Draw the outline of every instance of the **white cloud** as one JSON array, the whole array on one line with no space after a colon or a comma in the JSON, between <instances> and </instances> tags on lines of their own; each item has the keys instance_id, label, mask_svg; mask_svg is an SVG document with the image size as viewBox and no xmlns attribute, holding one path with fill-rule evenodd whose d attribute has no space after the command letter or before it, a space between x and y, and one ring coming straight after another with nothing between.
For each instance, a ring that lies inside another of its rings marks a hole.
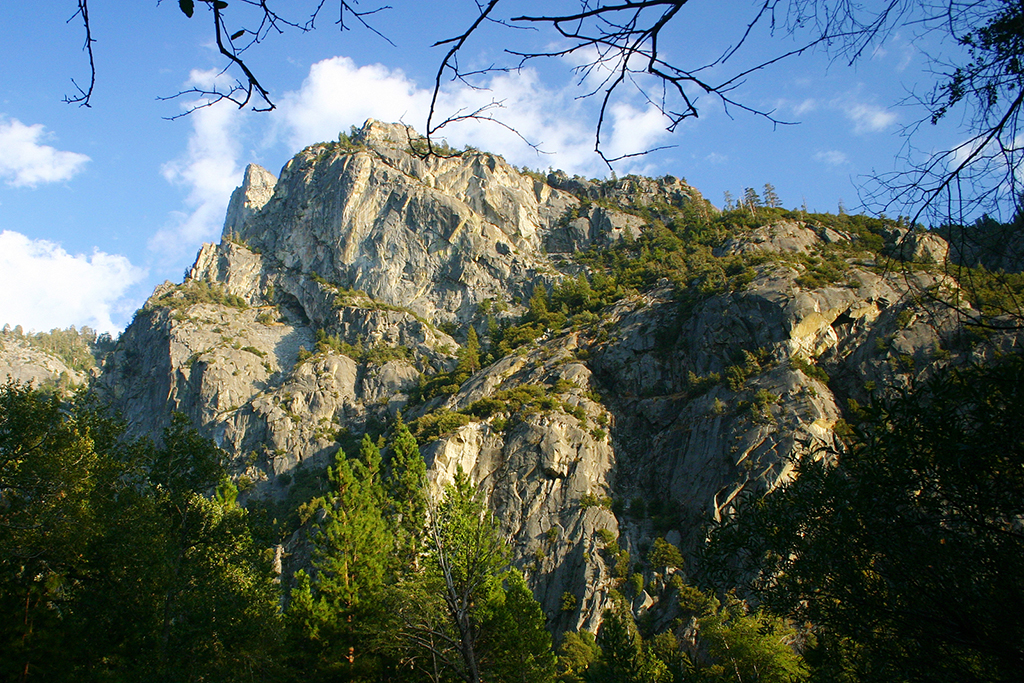
<instances>
[{"instance_id":1,"label":"white cloud","mask_svg":"<svg viewBox=\"0 0 1024 683\"><path fill-rule=\"evenodd\" d=\"M83 154L58 150L51 146L40 143L47 137L43 124L26 125L15 119L5 120L0 117L0 177L11 187L34 187L40 184L68 180L81 171L90 158Z\"/></svg>"},{"instance_id":2,"label":"white cloud","mask_svg":"<svg viewBox=\"0 0 1024 683\"><path fill-rule=\"evenodd\" d=\"M503 155L512 164L543 168L552 167L587 175L604 175L608 169L594 152L594 104L577 100L578 90L572 82L557 90L543 86L534 70L527 69L493 76L486 83L486 90L459 83L442 93L437 107L440 116L471 112L498 102L500 106L488 112L505 125L484 121L469 121L448 126L439 134L455 146L471 145ZM423 131L432 91L418 86L401 71L378 64L360 67L348 57L335 57L314 64L299 90L283 94L274 113L260 115L258 126L270 121L269 144L281 139L294 151L313 143L336 139L338 134L371 118L388 122L402 121ZM188 189L184 210L172 214L170 222L149 240L149 248L160 255L166 264L190 257L201 242L215 240L222 229L224 214L232 190L241 183L242 170L239 166L242 115L237 108L227 102L196 110L188 117L193 127L185 154L163 166L165 179ZM609 157L638 152L663 144L666 121L653 106L618 103L608 109L602 146ZM209 90L221 76L214 72L192 72L189 85ZM615 165L621 174L643 170L644 157ZM542 154L525 142L523 138L539 146Z\"/></svg>"},{"instance_id":3,"label":"white cloud","mask_svg":"<svg viewBox=\"0 0 1024 683\"><path fill-rule=\"evenodd\" d=\"M126 256L109 254L96 250L89 256L68 254L59 244L44 240L34 240L16 232L5 230L0 233L0 303L0 324L6 323L40 331L60 327L88 325L99 331L117 332L120 328L111 318L116 313L121 320L138 302L124 302L126 290L146 277L146 271L131 264Z\"/></svg>"},{"instance_id":4,"label":"white cloud","mask_svg":"<svg viewBox=\"0 0 1024 683\"><path fill-rule=\"evenodd\" d=\"M283 95L279 107L289 145L296 150L314 143L336 139L339 132L348 130L351 125L360 125L369 117L392 123L401 119L410 124L424 121L429 102L429 93L419 88L399 70L391 70L379 64L359 67L348 57L335 57L314 64L299 90Z\"/></svg>"},{"instance_id":5,"label":"white cloud","mask_svg":"<svg viewBox=\"0 0 1024 683\"><path fill-rule=\"evenodd\" d=\"M184 210L173 214L170 223L154 235L149 242L149 248L169 261L191 255L201 242L215 240L219 237L231 191L242 182L242 170L238 167L239 145L237 139L240 111L231 102L222 102L216 105L199 109L188 115L193 128L185 155L166 164L161 171L169 182L189 188ZM216 72L193 72L189 84L209 89L219 76Z\"/></svg>"},{"instance_id":6,"label":"white cloud","mask_svg":"<svg viewBox=\"0 0 1024 683\"><path fill-rule=\"evenodd\" d=\"M806 113L815 111L818 107L818 102L812 98L808 98L793 107L794 115L801 116Z\"/></svg>"},{"instance_id":7,"label":"white cloud","mask_svg":"<svg viewBox=\"0 0 1024 683\"><path fill-rule=\"evenodd\" d=\"M846 154L840 151L834 150L818 151L814 156L814 160L821 162L834 167L842 166L848 163L848 158Z\"/></svg>"},{"instance_id":8,"label":"white cloud","mask_svg":"<svg viewBox=\"0 0 1024 683\"><path fill-rule=\"evenodd\" d=\"M885 108L869 102L858 101L854 95L847 95L833 100L830 104L833 108L842 112L848 119L854 123L854 133L859 134L885 131L897 121L897 115Z\"/></svg>"},{"instance_id":9,"label":"white cloud","mask_svg":"<svg viewBox=\"0 0 1024 683\"><path fill-rule=\"evenodd\" d=\"M846 116L855 123L855 133L884 131L896 121L896 114L874 104L859 103L845 109Z\"/></svg>"},{"instance_id":10,"label":"white cloud","mask_svg":"<svg viewBox=\"0 0 1024 683\"><path fill-rule=\"evenodd\" d=\"M608 170L593 152L594 140L593 106L577 99L578 90L572 82L559 89L545 88L532 68L506 74L497 74L485 82L485 90L458 84L442 93L437 110L440 116L471 112L496 102L501 104L489 113L520 135L496 123L474 121L450 125L440 133L453 145L472 145L504 155L512 164L561 168L571 173L602 174ZM337 134L370 118L391 122L402 121L422 131L430 101L430 91L411 81L403 72L378 65L359 67L348 57L337 57L314 64L301 88L282 97L277 134L295 148L336 138ZM609 108L603 145L609 158L656 147L667 134L664 129L667 122L655 108L619 103ZM522 138L538 145L543 154L530 147Z\"/></svg>"}]
</instances>

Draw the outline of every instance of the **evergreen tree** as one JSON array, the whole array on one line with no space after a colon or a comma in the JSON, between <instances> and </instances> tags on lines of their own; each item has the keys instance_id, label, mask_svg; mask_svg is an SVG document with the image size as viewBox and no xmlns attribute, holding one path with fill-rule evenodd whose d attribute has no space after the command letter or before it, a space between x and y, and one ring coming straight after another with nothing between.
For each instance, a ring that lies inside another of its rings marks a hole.
<instances>
[{"instance_id":1,"label":"evergreen tree","mask_svg":"<svg viewBox=\"0 0 1024 683\"><path fill-rule=\"evenodd\" d=\"M224 494L218 500L207 497L215 485L225 479L224 454L215 444L199 435L182 415L176 415L163 435L164 446L155 453L149 468L157 522L163 529L155 548L155 557L163 571L140 577L150 594L157 596L157 639L148 675L157 680L237 679L267 669L274 646L267 638L277 638L277 593L271 582L269 563L253 539L246 511Z\"/></svg>"},{"instance_id":2,"label":"evergreen tree","mask_svg":"<svg viewBox=\"0 0 1024 683\"><path fill-rule=\"evenodd\" d=\"M525 319L530 322L535 322L547 328L550 316L548 305L548 298L546 289L541 285L534 287L533 293L528 303L528 310L526 314Z\"/></svg>"},{"instance_id":3,"label":"evergreen tree","mask_svg":"<svg viewBox=\"0 0 1024 683\"><path fill-rule=\"evenodd\" d=\"M65 406L26 387L8 384L0 391L0 608L17 618L0 620L0 675L13 680L221 681L258 680L272 677L278 630L277 600L268 565L252 538L247 514L235 502L231 485L211 499L213 485L223 477L220 451L177 418L164 435L164 448L123 439L123 425L107 418L87 397Z\"/></svg>"},{"instance_id":4,"label":"evergreen tree","mask_svg":"<svg viewBox=\"0 0 1024 683\"><path fill-rule=\"evenodd\" d=\"M478 490L460 468L453 483L445 487L442 499L431 505L423 561L418 568L404 576L390 592L383 612L390 620L383 627L382 645L406 668L416 668L432 680L460 680L470 683L485 681L553 681L554 659L542 612L519 573L508 573L508 547Z\"/></svg>"},{"instance_id":5,"label":"evergreen tree","mask_svg":"<svg viewBox=\"0 0 1024 683\"><path fill-rule=\"evenodd\" d=\"M339 449L334 467L327 469L331 490L323 504L324 515L315 534L313 558L314 576L301 575L291 597L290 622L299 629L300 635L311 642L322 674L343 672L348 675L374 665L372 658L366 659L363 642L377 599L385 581L393 541L384 519L381 503L384 497L378 476L380 459L379 452L368 436L364 436L358 459L350 460Z\"/></svg>"},{"instance_id":6,"label":"evergreen tree","mask_svg":"<svg viewBox=\"0 0 1024 683\"><path fill-rule=\"evenodd\" d=\"M699 640L708 653L706 657L699 656L676 668L695 672L701 681L724 683L740 680L767 683L796 683L807 680L808 670L803 660L788 643L795 640L795 630L780 619L771 616L760 610L750 611L745 603L731 594L726 595L724 604L711 594L685 584L677 583L680 609L696 619ZM666 659L672 657L671 653L666 653Z\"/></svg>"},{"instance_id":7,"label":"evergreen tree","mask_svg":"<svg viewBox=\"0 0 1024 683\"><path fill-rule=\"evenodd\" d=\"M732 194L727 190L723 192L724 211L730 211L734 209L734 200Z\"/></svg>"},{"instance_id":8,"label":"evergreen tree","mask_svg":"<svg viewBox=\"0 0 1024 683\"><path fill-rule=\"evenodd\" d=\"M481 680L479 639L483 615L500 590L502 574L507 565L509 549L499 535L496 522L487 510L478 491L460 468L452 484L445 487L444 498L430 514L427 542L427 575L443 599L451 639L457 644L459 656L458 667L459 675L469 683L477 683Z\"/></svg>"},{"instance_id":9,"label":"evergreen tree","mask_svg":"<svg viewBox=\"0 0 1024 683\"><path fill-rule=\"evenodd\" d=\"M506 574L504 590L498 597L482 628L482 667L486 672L486 680L498 680L507 683L546 683L554 680L556 659L552 649L551 635L546 628L543 611L526 584L520 571L513 569Z\"/></svg>"},{"instance_id":10,"label":"evergreen tree","mask_svg":"<svg viewBox=\"0 0 1024 683\"><path fill-rule=\"evenodd\" d=\"M474 373L480 369L480 365L481 349L477 332L473 326L470 326L465 346L459 352L459 358L458 369L468 374Z\"/></svg>"},{"instance_id":11,"label":"evergreen tree","mask_svg":"<svg viewBox=\"0 0 1024 683\"><path fill-rule=\"evenodd\" d=\"M588 668L597 661L600 655L600 651L593 633L584 630L577 632L568 632L564 634L562 642L558 648L557 661L557 680L561 683L585 683Z\"/></svg>"},{"instance_id":12,"label":"evergreen tree","mask_svg":"<svg viewBox=\"0 0 1024 683\"><path fill-rule=\"evenodd\" d=\"M73 599L74 577L79 570L79 560L97 533L97 521L92 504L94 487L93 473L100 461L87 435L62 410L57 397L46 397L29 386L10 381L0 388L0 614L0 678L7 680L48 680L68 665L61 616Z\"/></svg>"},{"instance_id":13,"label":"evergreen tree","mask_svg":"<svg viewBox=\"0 0 1024 683\"><path fill-rule=\"evenodd\" d=\"M353 463L353 468L358 472L360 477L370 482L369 489L376 498L377 503L382 510L387 498L384 488L381 466L382 460L380 451L377 445L367 432L360 443L359 457L357 462ZM359 473L359 468L365 471Z\"/></svg>"},{"instance_id":14,"label":"evergreen tree","mask_svg":"<svg viewBox=\"0 0 1024 683\"><path fill-rule=\"evenodd\" d=\"M723 561L745 559L743 570L758 578L752 586L762 603L775 614L813 625L817 644L808 655L818 680L954 682L1019 680L1024 664L1024 538L1019 530L1024 504L1024 358L1013 354L988 367L948 370L922 386L864 408L846 447L837 459L802 460L792 481L761 500L749 502L712 534L712 555Z\"/></svg>"},{"instance_id":15,"label":"evergreen tree","mask_svg":"<svg viewBox=\"0 0 1024 683\"><path fill-rule=\"evenodd\" d=\"M645 648L626 601L620 596L616 596L613 607L605 610L597 639L597 643L601 650L600 659L591 667L592 679L597 683L670 683L671 676L666 665L655 657Z\"/></svg>"},{"instance_id":16,"label":"evergreen tree","mask_svg":"<svg viewBox=\"0 0 1024 683\"><path fill-rule=\"evenodd\" d=\"M400 567L406 568L414 565L421 548L426 521L426 468L415 438L399 415L396 421L390 447L391 451L385 485L392 517L392 526L395 537L396 558Z\"/></svg>"},{"instance_id":17,"label":"evergreen tree","mask_svg":"<svg viewBox=\"0 0 1024 683\"><path fill-rule=\"evenodd\" d=\"M775 188L771 183L765 183L763 191L763 197L764 205L769 208L778 208L781 204Z\"/></svg>"},{"instance_id":18,"label":"evergreen tree","mask_svg":"<svg viewBox=\"0 0 1024 683\"><path fill-rule=\"evenodd\" d=\"M761 200L755 189L747 187L744 191L743 203L753 216L756 212L756 209L762 206Z\"/></svg>"}]
</instances>

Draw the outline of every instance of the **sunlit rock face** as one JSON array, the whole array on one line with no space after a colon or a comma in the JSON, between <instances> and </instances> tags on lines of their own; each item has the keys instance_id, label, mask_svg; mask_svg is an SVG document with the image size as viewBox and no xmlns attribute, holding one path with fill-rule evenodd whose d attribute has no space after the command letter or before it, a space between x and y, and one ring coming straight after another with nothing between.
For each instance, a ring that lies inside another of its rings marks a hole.
<instances>
[{"instance_id":1,"label":"sunlit rock face","mask_svg":"<svg viewBox=\"0 0 1024 683\"><path fill-rule=\"evenodd\" d=\"M856 241L846 232L787 219L734 236L717 246L716 257L761 254L742 287L705 296L685 307L669 281L642 293L629 293L586 324L544 335L485 366L450 392L423 402L412 400L423 381L456 368L471 324L486 342L485 306L497 325L516 322L536 290L588 271L578 252L636 238L647 225L643 217L614 208L631 202L715 210L682 180L629 178L610 183L524 173L483 151L422 158L423 141L408 127L370 121L351 136L306 148L287 164L278 178L253 165L230 201L221 244L203 246L184 284L160 286L107 359L96 388L114 400L136 434L158 434L175 411L185 413L231 455L235 478L246 483L242 499L283 499L302 472L321 472L343 444L382 427L401 411L406 423L444 411L470 416L424 441L421 448L435 492L462 470L484 491L554 628L596 628L609 595L658 537L666 537L691 558L704 539L704 524L729 514L738 497L764 494L790 478L799 459L830 457L837 445L833 430L850 400L867 401L874 387L912 382L959 354L957 321L949 309L907 308L911 292L956 285L937 272L887 269L850 258L843 281L819 283L800 277L819 247ZM667 573L658 571L633 606L660 621L673 618ZM484 418L471 409L485 398L503 402L516 390L539 392L547 399L528 411L494 410ZM907 260L942 257L938 237L907 244ZM609 536L631 559L608 551Z\"/></svg>"}]
</instances>

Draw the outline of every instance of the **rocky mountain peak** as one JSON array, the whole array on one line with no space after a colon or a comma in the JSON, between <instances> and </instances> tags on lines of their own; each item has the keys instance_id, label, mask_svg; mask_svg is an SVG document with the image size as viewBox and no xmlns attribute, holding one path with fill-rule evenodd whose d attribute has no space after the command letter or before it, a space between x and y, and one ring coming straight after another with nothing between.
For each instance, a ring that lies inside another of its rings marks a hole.
<instances>
[{"instance_id":1,"label":"rocky mountain peak","mask_svg":"<svg viewBox=\"0 0 1024 683\"><path fill-rule=\"evenodd\" d=\"M223 229L223 235L228 236L238 233L243 227L246 221L263 208L272 196L278 179L266 169L256 164L249 164L245 171L242 185L234 190L230 198Z\"/></svg>"},{"instance_id":2,"label":"rocky mountain peak","mask_svg":"<svg viewBox=\"0 0 1024 683\"><path fill-rule=\"evenodd\" d=\"M700 546L702 524L729 514L738 497L763 494L793 476L795 462L836 452L835 429L850 398L867 402L874 387L906 385L966 349L954 313L946 307L913 308L914 291L933 291L949 279L911 247L899 253L891 221L805 215L780 209L719 213L682 179L629 177L605 181L521 172L496 155L469 149L424 158L415 148L420 137L402 125L368 121L363 128L302 150L275 177L252 164L230 202L222 243L204 245L184 283L160 287L126 331L98 381L138 433L157 434L174 410L185 413L231 455L243 500L262 500L291 515L341 448L352 454L363 434L379 437L400 410L414 431L435 486L450 481L461 469L483 490L511 540L516 560L556 628L596 627L610 595L658 538L667 538L687 555ZM883 266L888 253L919 262L908 275ZM648 610L658 599L640 590L635 609ZM668 599L653 619L673 619ZM922 236L941 256L942 239ZM667 576L645 576L664 588Z\"/></svg>"},{"instance_id":3,"label":"rocky mountain peak","mask_svg":"<svg viewBox=\"0 0 1024 683\"><path fill-rule=\"evenodd\" d=\"M422 136L412 127L399 123L387 123L372 119L368 119L361 128L353 133L353 138L359 143L376 148L395 148L404 149L413 141L421 140Z\"/></svg>"}]
</instances>

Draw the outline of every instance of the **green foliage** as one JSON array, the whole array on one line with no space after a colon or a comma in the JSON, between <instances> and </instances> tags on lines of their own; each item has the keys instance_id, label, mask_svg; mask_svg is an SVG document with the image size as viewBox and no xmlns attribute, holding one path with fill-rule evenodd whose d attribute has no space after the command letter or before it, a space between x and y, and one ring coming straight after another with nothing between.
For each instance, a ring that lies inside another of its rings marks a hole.
<instances>
[{"instance_id":1,"label":"green foliage","mask_svg":"<svg viewBox=\"0 0 1024 683\"><path fill-rule=\"evenodd\" d=\"M508 566L509 549L477 486L459 469L439 500L433 500L423 544L413 561L404 565L395 584L387 589L377 607L378 622L373 639L384 656L402 666L388 680L419 679L419 672L434 680L547 682L555 676L555 659L543 612L518 571Z\"/></svg>"},{"instance_id":2,"label":"green foliage","mask_svg":"<svg viewBox=\"0 0 1024 683\"><path fill-rule=\"evenodd\" d=\"M325 288L335 291L335 297L333 303L334 308L356 308L368 310L400 312L413 318L431 328L435 328L430 322L409 308L374 300L364 291L345 287L336 283L329 281L314 271L310 273L310 278Z\"/></svg>"},{"instance_id":3,"label":"green foliage","mask_svg":"<svg viewBox=\"0 0 1024 683\"><path fill-rule=\"evenodd\" d=\"M667 666L646 648L630 613L625 600L620 598L614 601L614 606L605 611L597 639L601 652L600 658L590 666L588 678L596 683L670 683L672 679Z\"/></svg>"},{"instance_id":4,"label":"green foliage","mask_svg":"<svg viewBox=\"0 0 1024 683\"><path fill-rule=\"evenodd\" d=\"M628 584L629 591L632 596L638 596L644 591L644 582L643 575L639 573L634 573L629 577Z\"/></svg>"},{"instance_id":5,"label":"green foliage","mask_svg":"<svg viewBox=\"0 0 1024 683\"><path fill-rule=\"evenodd\" d=\"M756 391L752 399L749 403L750 416L756 421L769 423L774 421L774 417L771 412L771 406L777 404L780 398L778 395L770 393L766 389L762 388Z\"/></svg>"},{"instance_id":6,"label":"green foliage","mask_svg":"<svg viewBox=\"0 0 1024 683\"><path fill-rule=\"evenodd\" d=\"M958 279L969 302L986 316L995 316L1010 315L1017 319L1024 317L1024 273L1010 273L999 271L990 271L980 265L974 268L963 269Z\"/></svg>"},{"instance_id":7,"label":"green foliage","mask_svg":"<svg viewBox=\"0 0 1024 683\"><path fill-rule=\"evenodd\" d=\"M20 331L20 326L12 330L6 325L0 334L24 340L32 347L48 353L60 359L69 369L81 372L86 372L96 366L96 358L112 348L113 342L109 334L99 335L89 327L83 327L78 331L73 325L63 330L55 328L49 331L26 335Z\"/></svg>"},{"instance_id":8,"label":"green foliage","mask_svg":"<svg viewBox=\"0 0 1024 683\"><path fill-rule=\"evenodd\" d=\"M834 249L823 248L819 250L819 254L799 254L795 259L804 266L804 272L796 278L795 283L807 289L815 289L825 287L833 284L846 282L849 266L845 261L843 253Z\"/></svg>"},{"instance_id":9,"label":"green foliage","mask_svg":"<svg viewBox=\"0 0 1024 683\"><path fill-rule=\"evenodd\" d=\"M695 673L698 681L725 683L738 680L761 681L765 683L795 683L808 680L808 669L802 658L790 644L796 640L796 631L784 622L759 610L751 612L745 603L731 594L726 595L724 604L713 595L679 582L679 604L684 613L696 618L700 640L707 649L708 659L692 658L686 667Z\"/></svg>"},{"instance_id":10,"label":"green foliage","mask_svg":"<svg viewBox=\"0 0 1024 683\"><path fill-rule=\"evenodd\" d=\"M505 576L503 590L490 608L490 613L483 622L481 643L483 654L480 661L484 680L513 681L519 683L549 683L554 679L556 664L551 635L546 628L544 614L519 571L512 568Z\"/></svg>"},{"instance_id":11,"label":"green foliage","mask_svg":"<svg viewBox=\"0 0 1024 683\"><path fill-rule=\"evenodd\" d=\"M357 137L359 130L354 124L347 133L343 131L339 132L338 140L335 144L335 148L343 151L350 152L357 151L366 147Z\"/></svg>"},{"instance_id":12,"label":"green foliage","mask_svg":"<svg viewBox=\"0 0 1024 683\"><path fill-rule=\"evenodd\" d=\"M429 519L430 532L426 540L425 578L446 604L445 626L459 643L459 657L449 663L466 680L475 681L481 678L480 672L486 661L485 638L481 625L488 621L507 622L510 615L493 613L500 598L502 576L507 568L508 549L498 532L497 522L487 510L478 490L460 468L453 482L445 487L443 498L432 512ZM496 651L503 649L502 634L491 633Z\"/></svg>"},{"instance_id":13,"label":"green foliage","mask_svg":"<svg viewBox=\"0 0 1024 683\"><path fill-rule=\"evenodd\" d=\"M426 492L426 467L415 438L399 416L395 425L390 445L390 457L387 462L386 475L384 479L385 490L389 499L391 521L396 539L396 553L401 563L412 563L419 552L425 528L427 507Z\"/></svg>"},{"instance_id":14,"label":"green foliage","mask_svg":"<svg viewBox=\"0 0 1024 683\"><path fill-rule=\"evenodd\" d=\"M587 680L586 673L589 668L599 657L601 652L596 642L595 635L588 631L566 632L558 649L557 668L557 682L562 683L583 683Z\"/></svg>"},{"instance_id":15,"label":"green foliage","mask_svg":"<svg viewBox=\"0 0 1024 683\"><path fill-rule=\"evenodd\" d=\"M485 419L499 412L514 414L524 409L551 410L558 406L560 402L548 396L546 388L540 385L527 384L518 386L513 389L499 391L489 396L474 402L465 409L466 413L475 417Z\"/></svg>"},{"instance_id":16,"label":"green foliage","mask_svg":"<svg viewBox=\"0 0 1024 683\"><path fill-rule=\"evenodd\" d=\"M824 369L799 355L793 355L790 360L790 364L793 369L801 372L807 376L827 384L831 379Z\"/></svg>"},{"instance_id":17,"label":"green foliage","mask_svg":"<svg viewBox=\"0 0 1024 683\"><path fill-rule=\"evenodd\" d=\"M425 444L435 440L470 422L470 416L459 412L454 412L446 409L442 409L423 416L411 423L411 430L415 436L418 443Z\"/></svg>"},{"instance_id":18,"label":"green foliage","mask_svg":"<svg viewBox=\"0 0 1024 683\"><path fill-rule=\"evenodd\" d=\"M66 407L24 386L9 383L0 390L0 486L5 504L0 507L0 610L17 618L0 620L0 677L13 680L244 680L251 671L271 672L278 630L277 599L268 566L253 539L248 514L235 503L236 490L225 482L221 451L177 418L165 432L162 447L124 439L124 429L89 398L80 397Z\"/></svg>"},{"instance_id":19,"label":"green foliage","mask_svg":"<svg viewBox=\"0 0 1024 683\"><path fill-rule=\"evenodd\" d=\"M676 546L659 537L654 540L648 553L647 560L651 567L657 569L669 568L680 569L684 568L684 561L680 552Z\"/></svg>"},{"instance_id":20,"label":"green foliage","mask_svg":"<svg viewBox=\"0 0 1024 683\"><path fill-rule=\"evenodd\" d=\"M628 551L619 547L615 534L606 528L601 528L596 532L604 548L605 555L612 564L612 570L614 575L620 579L626 579L629 571L630 556Z\"/></svg>"},{"instance_id":21,"label":"green foliage","mask_svg":"<svg viewBox=\"0 0 1024 683\"><path fill-rule=\"evenodd\" d=\"M769 349L759 349L753 352L746 350L742 350L742 362L726 367L725 378L728 387L733 391L741 391L749 377L755 376L769 368Z\"/></svg>"},{"instance_id":22,"label":"green foliage","mask_svg":"<svg viewBox=\"0 0 1024 683\"><path fill-rule=\"evenodd\" d=\"M752 586L768 610L814 626L818 645L809 655L822 679L836 680L848 675L863 681L1013 680L1020 672L1019 644L1024 641L1024 594L1017 579L1024 570L1024 540L1013 530L1024 512L1024 449L1019 435L1024 433L1024 360L1014 355L987 367L949 371L917 389L861 409L857 426L848 429L849 445L838 461L808 459L798 464L795 479L763 499L743 504L735 520L727 522L713 533L712 557L742 559L742 569L760 577Z\"/></svg>"},{"instance_id":23,"label":"green foliage","mask_svg":"<svg viewBox=\"0 0 1024 683\"><path fill-rule=\"evenodd\" d=\"M609 496L599 497L595 494L589 492L581 496L579 503L584 510L590 507L595 507L599 506L611 509L613 501Z\"/></svg>"},{"instance_id":24,"label":"green foliage","mask_svg":"<svg viewBox=\"0 0 1024 683\"><path fill-rule=\"evenodd\" d=\"M687 386L688 384L688 391L691 396L700 396L721 383L721 377L719 373L712 373L702 376L698 376L691 371L688 374Z\"/></svg>"},{"instance_id":25,"label":"green foliage","mask_svg":"<svg viewBox=\"0 0 1024 683\"><path fill-rule=\"evenodd\" d=\"M318 509L330 487L325 472L313 467L308 467L300 465L289 472L280 473L276 481L287 489L282 499L272 499L250 500L246 505L262 522L260 530L262 540L268 544L281 542L298 527L305 523L314 510Z\"/></svg>"},{"instance_id":26,"label":"green foliage","mask_svg":"<svg viewBox=\"0 0 1024 683\"><path fill-rule=\"evenodd\" d=\"M468 380L470 376L468 370L457 368L450 372L441 372L429 377L424 374L420 375L418 384L412 393L410 399L412 403L417 403L427 401L438 396L446 396L456 393L464 382Z\"/></svg>"},{"instance_id":27,"label":"green foliage","mask_svg":"<svg viewBox=\"0 0 1024 683\"><path fill-rule=\"evenodd\" d=\"M476 148L469 146L462 150L451 147L445 139L429 139L420 137L418 138L410 138L407 150L410 154L425 158L431 155L446 158L460 156L464 154L477 152Z\"/></svg>"},{"instance_id":28,"label":"green foliage","mask_svg":"<svg viewBox=\"0 0 1024 683\"><path fill-rule=\"evenodd\" d=\"M380 365L392 360L405 360L410 361L414 358L410 347L402 346L375 345L367 347L359 340L353 345L340 339L339 337L327 334L323 329L318 329L316 333L316 340L313 352L301 347L298 353L298 362L303 362L316 355L334 353L347 356L359 363Z\"/></svg>"},{"instance_id":29,"label":"green foliage","mask_svg":"<svg viewBox=\"0 0 1024 683\"><path fill-rule=\"evenodd\" d=\"M315 542L314 565L317 569L319 590L330 602L350 608L358 604L361 597L381 585L385 574L385 560L390 556L391 538L382 515L381 505L384 495L380 479L380 454L375 445L367 437L363 443L361 457L350 461L340 449L336 455L334 468L327 469L332 490L325 503L326 515L319 526L319 535Z\"/></svg>"},{"instance_id":30,"label":"green foliage","mask_svg":"<svg viewBox=\"0 0 1024 683\"><path fill-rule=\"evenodd\" d=\"M143 310L148 310L152 308L166 308L172 310L176 310L203 303L215 304L244 310L248 308L248 303L241 297L227 292L223 285L202 280L194 280L190 279L182 284L163 294L155 300L147 303Z\"/></svg>"},{"instance_id":31,"label":"green foliage","mask_svg":"<svg viewBox=\"0 0 1024 683\"><path fill-rule=\"evenodd\" d=\"M364 437L358 458L349 460L340 449L336 455L334 467L327 470L331 488L323 506L325 512L313 536L313 576L301 575L293 592L288 620L297 634L300 645L315 662L305 662L323 671L352 669L345 666L357 658L362 661L368 643L364 635L367 622L372 623L374 605L384 585L391 559L393 537L384 517L384 493L380 479L380 453L369 437Z\"/></svg>"},{"instance_id":32,"label":"green foliage","mask_svg":"<svg viewBox=\"0 0 1024 683\"><path fill-rule=\"evenodd\" d=\"M459 351L458 356L459 360L458 365L458 370L468 375L474 373L480 369L481 357L481 349L478 336L475 329L470 325L466 344Z\"/></svg>"},{"instance_id":33,"label":"green foliage","mask_svg":"<svg viewBox=\"0 0 1024 683\"><path fill-rule=\"evenodd\" d=\"M549 394L547 388L541 385L521 385L513 389L496 391L491 395L475 401L458 412L442 409L426 414L412 423L411 428L420 444L424 444L436 439L474 420L486 420L503 413L515 418L521 418L532 412L549 412L560 409L584 423L586 419L586 411L581 407L564 402ZM421 384L422 391L429 395L437 390L436 377ZM508 422L502 421L494 427L502 432L508 426ZM448 374L440 381L451 381L453 375ZM454 377L469 379L464 372ZM451 392L457 391L458 386L451 386Z\"/></svg>"}]
</instances>

